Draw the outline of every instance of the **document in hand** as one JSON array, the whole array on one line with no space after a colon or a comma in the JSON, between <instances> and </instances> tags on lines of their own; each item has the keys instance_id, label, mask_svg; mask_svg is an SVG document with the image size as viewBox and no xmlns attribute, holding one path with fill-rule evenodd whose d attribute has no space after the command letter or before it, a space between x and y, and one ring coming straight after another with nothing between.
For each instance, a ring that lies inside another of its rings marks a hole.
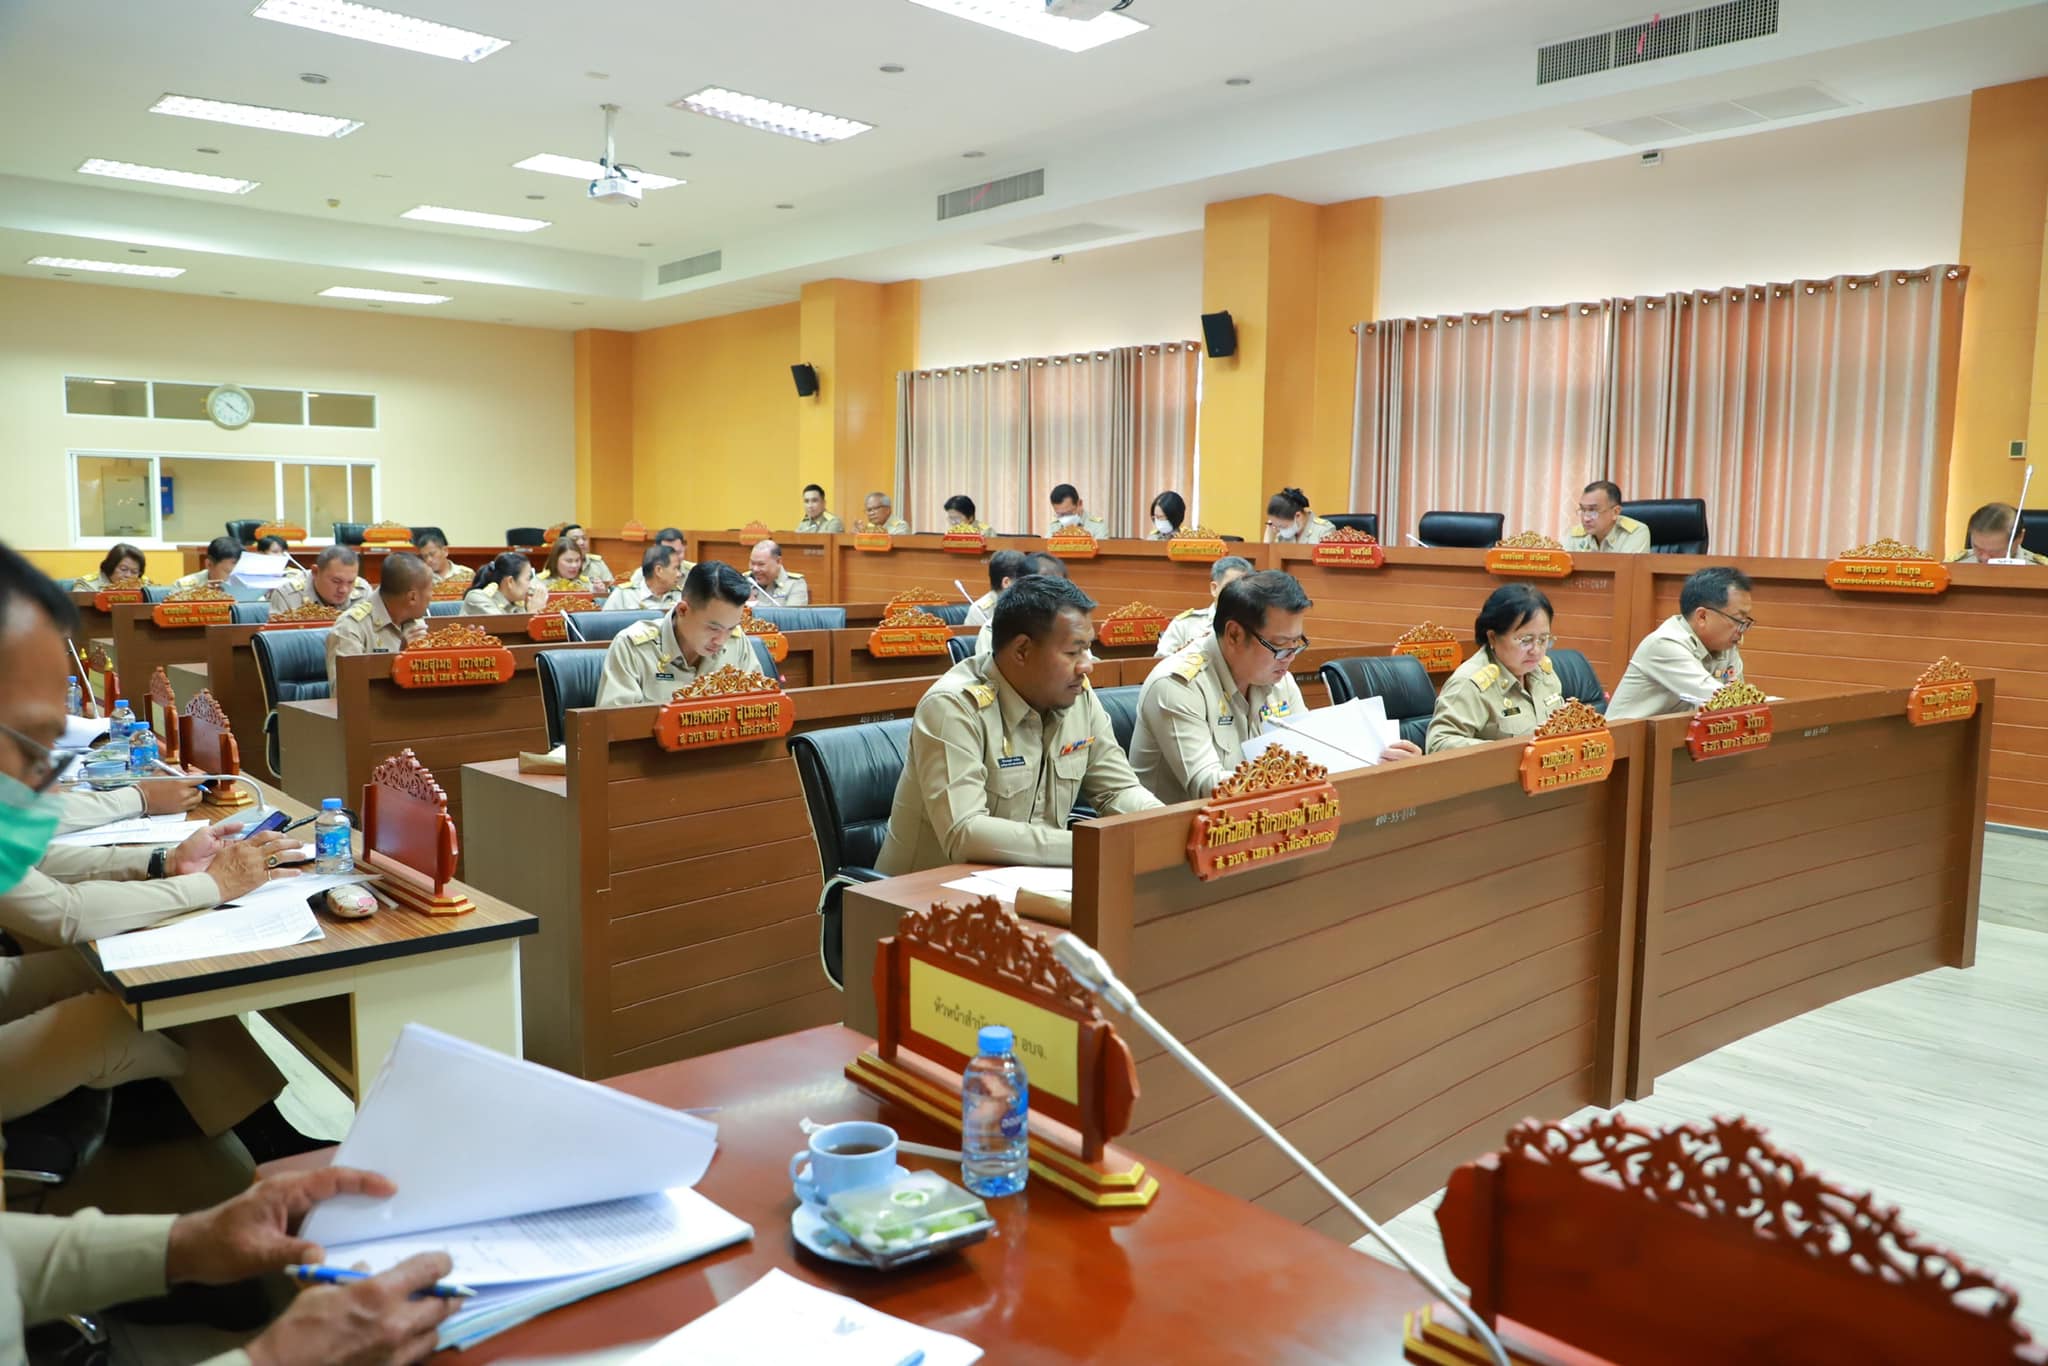
<instances>
[{"instance_id":1,"label":"document in hand","mask_svg":"<svg viewBox=\"0 0 2048 1366\"><path fill-rule=\"evenodd\" d=\"M1398 724L1387 717L1383 698L1357 698L1337 706L1307 710L1267 722L1264 734L1249 739L1243 746L1244 757L1253 759L1277 742L1335 773L1378 764L1385 749L1401 737Z\"/></svg>"},{"instance_id":2,"label":"document in hand","mask_svg":"<svg viewBox=\"0 0 2048 1366\"><path fill-rule=\"evenodd\" d=\"M816 1287L774 1268L745 1290L630 1360L630 1366L754 1366L766 1362L813 1363L817 1366L969 1366L983 1355L980 1349L966 1340L898 1319L852 1299Z\"/></svg>"},{"instance_id":3,"label":"document in hand","mask_svg":"<svg viewBox=\"0 0 2048 1366\"><path fill-rule=\"evenodd\" d=\"M255 589L269 590L284 586L286 569L292 562L288 555L245 552L237 562L237 568L230 574L231 579Z\"/></svg>"},{"instance_id":4,"label":"document in hand","mask_svg":"<svg viewBox=\"0 0 2048 1366\"><path fill-rule=\"evenodd\" d=\"M716 1124L413 1024L406 1027L367 1094L335 1163L382 1173L399 1187L389 1201L344 1196L317 1206L304 1225L303 1236L323 1244L330 1263L384 1269L417 1251L444 1250L455 1261L450 1278L481 1291L441 1327L442 1346L468 1345L541 1313L749 1238L753 1229L693 1190L716 1150Z\"/></svg>"}]
</instances>

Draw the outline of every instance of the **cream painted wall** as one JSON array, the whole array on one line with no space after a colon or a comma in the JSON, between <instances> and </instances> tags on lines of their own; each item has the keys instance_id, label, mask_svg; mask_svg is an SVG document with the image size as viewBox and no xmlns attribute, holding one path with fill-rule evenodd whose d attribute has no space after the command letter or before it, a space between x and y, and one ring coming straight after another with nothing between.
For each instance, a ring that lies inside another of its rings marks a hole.
<instances>
[{"instance_id":1,"label":"cream painted wall","mask_svg":"<svg viewBox=\"0 0 2048 1366\"><path fill-rule=\"evenodd\" d=\"M382 516L411 524L438 523L457 544L498 543L511 525L544 525L573 515L572 333L263 303L66 282L0 278L0 464L5 464L7 497L0 504L0 541L45 550L68 546L68 450L347 457L378 462ZM193 381L373 393L379 397L379 428L370 432L256 425L232 433L201 422L70 416L63 411L65 374Z\"/></svg>"},{"instance_id":2,"label":"cream painted wall","mask_svg":"<svg viewBox=\"0 0 2048 1366\"><path fill-rule=\"evenodd\" d=\"M1069 254L1059 264L1042 257L1019 264L927 279L923 282L918 355L919 367L933 367L1199 337L1203 274L1202 233L1192 232Z\"/></svg>"},{"instance_id":3,"label":"cream painted wall","mask_svg":"<svg viewBox=\"0 0 2048 1366\"><path fill-rule=\"evenodd\" d=\"M1918 266L1955 260L1959 250L1970 101L1959 98L1678 148L1659 166L1643 167L1634 153L1589 164L1386 199L1379 309L1381 317L1421 316Z\"/></svg>"}]
</instances>

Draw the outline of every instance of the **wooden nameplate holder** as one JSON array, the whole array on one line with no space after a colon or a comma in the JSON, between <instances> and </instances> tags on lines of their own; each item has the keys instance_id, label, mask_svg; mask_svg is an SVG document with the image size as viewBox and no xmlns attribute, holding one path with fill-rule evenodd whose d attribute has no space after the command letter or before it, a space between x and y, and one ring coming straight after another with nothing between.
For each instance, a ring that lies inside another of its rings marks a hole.
<instances>
[{"instance_id":1,"label":"wooden nameplate holder","mask_svg":"<svg viewBox=\"0 0 2048 1366\"><path fill-rule=\"evenodd\" d=\"M367 526L363 533L363 543L367 546L413 549L413 534L410 527L390 521L381 521Z\"/></svg>"},{"instance_id":2,"label":"wooden nameplate holder","mask_svg":"<svg viewBox=\"0 0 2048 1366\"><path fill-rule=\"evenodd\" d=\"M1227 546L1219 534L1205 527L1198 526L1193 528L1185 528L1167 540L1167 557L1171 563L1212 563L1228 554Z\"/></svg>"},{"instance_id":3,"label":"wooden nameplate holder","mask_svg":"<svg viewBox=\"0 0 2048 1366\"><path fill-rule=\"evenodd\" d=\"M1765 693L1742 679L1722 686L1708 702L1697 708L1684 737L1690 755L1696 762L1725 758L1769 746L1773 732L1773 716Z\"/></svg>"},{"instance_id":4,"label":"wooden nameplate holder","mask_svg":"<svg viewBox=\"0 0 2048 1366\"><path fill-rule=\"evenodd\" d=\"M1916 546L1888 537L1866 545L1846 550L1826 565L1823 576L1826 586L1838 592L1871 592L1934 595L1944 593L1950 584L1949 567Z\"/></svg>"},{"instance_id":5,"label":"wooden nameplate holder","mask_svg":"<svg viewBox=\"0 0 2048 1366\"><path fill-rule=\"evenodd\" d=\"M567 639L567 614L573 612L585 612L598 610L598 599L592 593L550 593L544 611L529 617L528 636L530 641L544 643L561 642Z\"/></svg>"},{"instance_id":6,"label":"wooden nameplate holder","mask_svg":"<svg viewBox=\"0 0 2048 1366\"><path fill-rule=\"evenodd\" d=\"M145 719L156 736L162 752L160 758L167 764L178 766L181 749L181 728L173 690L164 667L160 665L153 668L147 692Z\"/></svg>"},{"instance_id":7,"label":"wooden nameplate holder","mask_svg":"<svg viewBox=\"0 0 2048 1366\"><path fill-rule=\"evenodd\" d=\"M1385 562L1384 549L1374 536L1349 527L1339 527L1313 546L1311 562L1318 567L1365 569L1381 569Z\"/></svg>"},{"instance_id":8,"label":"wooden nameplate holder","mask_svg":"<svg viewBox=\"0 0 2048 1366\"><path fill-rule=\"evenodd\" d=\"M409 748L379 763L363 791L364 861L372 870L384 874L383 890L402 905L430 915L461 915L477 909L466 896L449 892L460 850L455 824L448 814L446 792Z\"/></svg>"},{"instance_id":9,"label":"wooden nameplate holder","mask_svg":"<svg viewBox=\"0 0 2048 1366\"><path fill-rule=\"evenodd\" d=\"M500 638L471 623L456 621L433 627L402 648L392 665L391 680L397 686L410 689L461 686L493 686L510 680L515 671L515 660Z\"/></svg>"},{"instance_id":10,"label":"wooden nameplate holder","mask_svg":"<svg viewBox=\"0 0 2048 1366\"><path fill-rule=\"evenodd\" d=\"M209 689L201 689L178 719L180 761L187 773L207 773L228 776L240 775L239 748L224 710ZM239 807L256 804L247 787L240 783L225 782L208 785L209 801L223 807Z\"/></svg>"},{"instance_id":11,"label":"wooden nameplate holder","mask_svg":"<svg viewBox=\"0 0 2048 1366\"><path fill-rule=\"evenodd\" d=\"M941 549L948 553L972 555L981 555L986 549L986 540L981 533L956 531L946 531L941 537Z\"/></svg>"},{"instance_id":12,"label":"wooden nameplate holder","mask_svg":"<svg viewBox=\"0 0 2048 1366\"><path fill-rule=\"evenodd\" d=\"M1447 673L1455 671L1463 661L1462 643L1453 631L1426 620L1400 635L1392 646L1392 653L1409 655L1417 659L1429 673Z\"/></svg>"},{"instance_id":13,"label":"wooden nameplate holder","mask_svg":"<svg viewBox=\"0 0 2048 1366\"><path fill-rule=\"evenodd\" d=\"M298 544L304 542L307 536L307 529L303 525L288 523L265 523L258 526L251 544L273 535L281 537L289 544Z\"/></svg>"},{"instance_id":14,"label":"wooden nameplate holder","mask_svg":"<svg viewBox=\"0 0 2048 1366\"><path fill-rule=\"evenodd\" d=\"M158 627L168 629L188 628L231 623L234 599L227 591L212 585L200 585L176 591L153 606L151 618Z\"/></svg>"},{"instance_id":15,"label":"wooden nameplate holder","mask_svg":"<svg viewBox=\"0 0 2048 1366\"><path fill-rule=\"evenodd\" d=\"M1166 611L1135 601L1108 613L1101 622L1098 638L1103 645L1112 647L1154 645L1171 618Z\"/></svg>"},{"instance_id":16,"label":"wooden nameplate holder","mask_svg":"<svg viewBox=\"0 0 2048 1366\"><path fill-rule=\"evenodd\" d=\"M1974 677L1967 668L1943 655L1920 676L1908 695L1907 716L1910 723L1919 726L1965 721L1975 715L1980 697Z\"/></svg>"},{"instance_id":17,"label":"wooden nameplate holder","mask_svg":"<svg viewBox=\"0 0 2048 1366\"><path fill-rule=\"evenodd\" d=\"M1484 565L1489 573L1499 576L1565 578L1573 572L1573 560L1561 543L1539 532L1527 531L1502 540L1485 552Z\"/></svg>"},{"instance_id":18,"label":"wooden nameplate holder","mask_svg":"<svg viewBox=\"0 0 2048 1366\"><path fill-rule=\"evenodd\" d=\"M113 605L136 604L145 601L145 588L151 586L149 579L143 578L126 587L97 590L93 596L94 605L100 612L110 612Z\"/></svg>"},{"instance_id":19,"label":"wooden nameplate holder","mask_svg":"<svg viewBox=\"0 0 2048 1366\"><path fill-rule=\"evenodd\" d=\"M256 629L266 631L331 627L339 617L339 610L316 601L306 601L295 607L272 612L266 622Z\"/></svg>"},{"instance_id":20,"label":"wooden nameplate holder","mask_svg":"<svg viewBox=\"0 0 2048 1366\"><path fill-rule=\"evenodd\" d=\"M876 658L946 655L952 629L944 620L913 606L896 607L892 605L880 623L871 630L867 644L868 653Z\"/></svg>"},{"instance_id":21,"label":"wooden nameplate holder","mask_svg":"<svg viewBox=\"0 0 2048 1366\"><path fill-rule=\"evenodd\" d=\"M779 625L755 616L749 604L743 610L739 631L745 638L762 642L774 663L781 664L787 659L789 647L788 640Z\"/></svg>"},{"instance_id":22,"label":"wooden nameplate holder","mask_svg":"<svg viewBox=\"0 0 2048 1366\"><path fill-rule=\"evenodd\" d=\"M1533 734L1524 749L1518 773L1525 793L1535 796L1569 787L1606 781L1611 774L1614 754L1612 736L1604 716L1579 699L1567 699Z\"/></svg>"},{"instance_id":23,"label":"wooden nameplate holder","mask_svg":"<svg viewBox=\"0 0 2048 1366\"><path fill-rule=\"evenodd\" d=\"M629 520L623 524L618 533L618 538L629 542L644 543L649 539L649 533L645 524L637 520Z\"/></svg>"},{"instance_id":24,"label":"wooden nameplate holder","mask_svg":"<svg viewBox=\"0 0 2048 1366\"><path fill-rule=\"evenodd\" d=\"M1090 533L1080 528L1071 528L1056 533L1047 539L1047 551L1060 559L1081 559L1096 558L1099 548L1096 538Z\"/></svg>"},{"instance_id":25,"label":"wooden nameplate holder","mask_svg":"<svg viewBox=\"0 0 2048 1366\"><path fill-rule=\"evenodd\" d=\"M95 641L90 646L85 663L87 677L82 681L89 692L94 694L101 716L111 715L114 703L121 696L121 686L115 665L103 642Z\"/></svg>"},{"instance_id":26,"label":"wooden nameplate holder","mask_svg":"<svg viewBox=\"0 0 2048 1366\"><path fill-rule=\"evenodd\" d=\"M474 586L475 571L465 566L457 566L449 579L435 584L431 590L430 596L432 601L461 601Z\"/></svg>"},{"instance_id":27,"label":"wooden nameplate holder","mask_svg":"<svg viewBox=\"0 0 2048 1366\"><path fill-rule=\"evenodd\" d=\"M1762 1129L1739 1117L1651 1132L1615 1114L1577 1126L1526 1120L1508 1133L1504 1148L1456 1169L1436 1214L1450 1268L1471 1290L1471 1302L1520 1360L1682 1364L1793 1362L1806 1366L1868 1366L1873 1363L2039 1363L2048 1357L2016 1320L2017 1292L1903 1225L1897 1209L1832 1184L1771 1143ZM1450 1364L1488 1360L1435 1340L1418 1350L1417 1318L1429 1318L1462 1337L1463 1323L1440 1309L1410 1318L1408 1360ZM1543 1355L1545 1342L1571 1355Z\"/></svg>"},{"instance_id":28,"label":"wooden nameplate holder","mask_svg":"<svg viewBox=\"0 0 2048 1366\"><path fill-rule=\"evenodd\" d=\"M1099 1209L1148 1206L1159 1187L1139 1160L1108 1142L1128 1129L1139 1086L1132 1054L1085 990L1053 956L1049 940L1029 930L994 899L984 898L964 909L939 905L905 916L896 935L880 941L875 967L879 1042L845 1067L847 1079L876 1097L910 1107L956 1132L962 1125L962 1071L974 1055L979 1025L1001 1023L1011 1026L1030 1087L1030 1155L1032 1175Z\"/></svg>"}]
</instances>

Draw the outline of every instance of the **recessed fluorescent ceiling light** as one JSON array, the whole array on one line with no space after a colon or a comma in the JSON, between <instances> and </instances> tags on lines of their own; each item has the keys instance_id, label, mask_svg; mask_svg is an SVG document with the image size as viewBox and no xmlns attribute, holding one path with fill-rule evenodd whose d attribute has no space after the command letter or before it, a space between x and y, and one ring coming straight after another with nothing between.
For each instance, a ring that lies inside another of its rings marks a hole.
<instances>
[{"instance_id":1,"label":"recessed fluorescent ceiling light","mask_svg":"<svg viewBox=\"0 0 2048 1366\"><path fill-rule=\"evenodd\" d=\"M97 158L86 160L78 169L80 173L226 194L246 194L258 186L259 182L228 177L146 166Z\"/></svg>"},{"instance_id":2,"label":"recessed fluorescent ceiling light","mask_svg":"<svg viewBox=\"0 0 2048 1366\"><path fill-rule=\"evenodd\" d=\"M361 127L361 122L337 116L315 114L166 93L149 111L153 113L192 118L253 128L329 138L343 137Z\"/></svg>"},{"instance_id":3,"label":"recessed fluorescent ceiling light","mask_svg":"<svg viewBox=\"0 0 2048 1366\"><path fill-rule=\"evenodd\" d=\"M911 0L916 4L1070 52L1082 52L1146 30L1147 25L1119 13L1104 13L1086 21L1046 14L1043 0Z\"/></svg>"},{"instance_id":4,"label":"recessed fluorescent ceiling light","mask_svg":"<svg viewBox=\"0 0 2048 1366\"><path fill-rule=\"evenodd\" d=\"M39 256L28 260L28 265L158 278L173 278L185 274L185 268L147 265L47 256Z\"/></svg>"},{"instance_id":5,"label":"recessed fluorescent ceiling light","mask_svg":"<svg viewBox=\"0 0 2048 1366\"><path fill-rule=\"evenodd\" d=\"M552 154L544 153L534 155L514 164L514 168L546 173L588 181L597 179L607 174L599 162ZM631 173L638 184L645 190L655 190L687 183L681 180L640 171L636 168Z\"/></svg>"},{"instance_id":6,"label":"recessed fluorescent ceiling light","mask_svg":"<svg viewBox=\"0 0 2048 1366\"><path fill-rule=\"evenodd\" d=\"M477 62L508 45L507 40L343 0L263 0L252 13L256 17L464 62Z\"/></svg>"},{"instance_id":7,"label":"recessed fluorescent ceiling light","mask_svg":"<svg viewBox=\"0 0 2048 1366\"><path fill-rule=\"evenodd\" d=\"M673 107L758 129L814 142L843 140L871 130L874 125L716 87L707 87L672 103Z\"/></svg>"},{"instance_id":8,"label":"recessed fluorescent ceiling light","mask_svg":"<svg viewBox=\"0 0 2048 1366\"><path fill-rule=\"evenodd\" d=\"M336 286L321 291L319 296L326 297L383 302L421 304L437 304L449 301L452 296L410 292Z\"/></svg>"},{"instance_id":9,"label":"recessed fluorescent ceiling light","mask_svg":"<svg viewBox=\"0 0 2048 1366\"><path fill-rule=\"evenodd\" d=\"M401 218L514 232L530 232L551 226L551 221L428 205L420 205L401 214Z\"/></svg>"}]
</instances>

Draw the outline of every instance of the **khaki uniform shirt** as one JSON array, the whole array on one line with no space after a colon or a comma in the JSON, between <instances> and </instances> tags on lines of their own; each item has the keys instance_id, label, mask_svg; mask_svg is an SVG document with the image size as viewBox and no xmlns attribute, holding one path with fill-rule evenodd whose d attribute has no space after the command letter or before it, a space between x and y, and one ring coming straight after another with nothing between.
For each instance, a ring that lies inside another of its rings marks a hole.
<instances>
[{"instance_id":1,"label":"khaki uniform shirt","mask_svg":"<svg viewBox=\"0 0 2048 1366\"><path fill-rule=\"evenodd\" d=\"M202 569L175 579L171 586L176 589L186 589L208 585L212 582L206 569ZM224 578L217 586L225 591L227 582Z\"/></svg>"},{"instance_id":2,"label":"khaki uniform shirt","mask_svg":"<svg viewBox=\"0 0 2048 1366\"><path fill-rule=\"evenodd\" d=\"M89 848L56 846L12 888L0 895L0 929L42 945L76 944L156 924L169 916L215 906L222 900L219 886L209 874L201 873L149 880L148 868L154 848Z\"/></svg>"},{"instance_id":3,"label":"khaki uniform shirt","mask_svg":"<svg viewBox=\"0 0 2048 1366\"><path fill-rule=\"evenodd\" d=\"M286 585L269 591L266 600L272 613L278 613L293 610L309 603L316 603L321 606L333 606L316 597L309 579L302 574L295 583L288 574ZM375 590L366 579L358 577L352 585L349 596L339 610L344 610L365 600L374 594Z\"/></svg>"},{"instance_id":4,"label":"khaki uniform shirt","mask_svg":"<svg viewBox=\"0 0 2048 1366\"><path fill-rule=\"evenodd\" d=\"M671 609L684 599L680 584L664 595L654 596L643 582L631 583L614 588L602 603L603 611L657 609Z\"/></svg>"},{"instance_id":5,"label":"khaki uniform shirt","mask_svg":"<svg viewBox=\"0 0 2048 1366\"><path fill-rule=\"evenodd\" d=\"M587 578L595 585L608 585L616 583L616 576L600 554L592 551L586 553L583 577Z\"/></svg>"},{"instance_id":6,"label":"khaki uniform shirt","mask_svg":"<svg viewBox=\"0 0 2048 1366\"><path fill-rule=\"evenodd\" d=\"M1263 540L1267 543L1294 544L1308 545L1317 543L1326 538L1336 530L1336 525L1325 518L1311 515L1307 524L1297 538L1290 542L1279 542L1269 529Z\"/></svg>"},{"instance_id":7,"label":"khaki uniform shirt","mask_svg":"<svg viewBox=\"0 0 2048 1366\"><path fill-rule=\"evenodd\" d=\"M987 538L997 536L992 524L980 521L964 521L955 525L950 525L945 528L946 533L963 534L977 534Z\"/></svg>"},{"instance_id":8,"label":"khaki uniform shirt","mask_svg":"<svg viewBox=\"0 0 2048 1366\"><path fill-rule=\"evenodd\" d=\"M1529 735L1565 701L1562 686L1547 655L1523 680L1517 681L1511 673L1494 661L1490 651L1483 649L1462 663L1443 685L1424 742L1427 753Z\"/></svg>"},{"instance_id":9,"label":"khaki uniform shirt","mask_svg":"<svg viewBox=\"0 0 2048 1366\"><path fill-rule=\"evenodd\" d=\"M636 568L628 582L628 586L638 589L644 590L646 586L645 582L644 571ZM695 563L679 557L676 561L679 567L679 575L678 586L694 566Z\"/></svg>"},{"instance_id":10,"label":"khaki uniform shirt","mask_svg":"<svg viewBox=\"0 0 2048 1366\"><path fill-rule=\"evenodd\" d=\"M760 668L751 643L737 629L728 635L719 651L693 665L686 662L675 632L675 618L672 611L659 619L637 622L615 636L609 646L595 706L618 707L670 702L673 692L727 665L758 674Z\"/></svg>"},{"instance_id":11,"label":"khaki uniform shirt","mask_svg":"<svg viewBox=\"0 0 2048 1366\"><path fill-rule=\"evenodd\" d=\"M1162 631L1155 648L1155 658L1164 658L1213 635L1213 604L1212 607L1188 609L1172 619Z\"/></svg>"},{"instance_id":12,"label":"khaki uniform shirt","mask_svg":"<svg viewBox=\"0 0 2048 1366\"><path fill-rule=\"evenodd\" d=\"M567 593L582 594L592 594L597 591L586 568L585 574L572 578L555 577L542 570L535 577L535 583L547 590L550 595Z\"/></svg>"},{"instance_id":13,"label":"khaki uniform shirt","mask_svg":"<svg viewBox=\"0 0 2048 1366\"><path fill-rule=\"evenodd\" d=\"M810 605L810 592L807 581L802 574L784 568L773 585L761 584L749 574L748 581L753 585L777 607L802 607Z\"/></svg>"},{"instance_id":14,"label":"khaki uniform shirt","mask_svg":"<svg viewBox=\"0 0 2048 1366\"><path fill-rule=\"evenodd\" d=\"M325 647L327 675L331 693L336 685L337 675L336 661L340 656L398 652L412 635L423 634L427 628L424 620L402 627L392 619L381 595L374 595L352 606L330 628Z\"/></svg>"},{"instance_id":15,"label":"khaki uniform shirt","mask_svg":"<svg viewBox=\"0 0 2048 1366\"><path fill-rule=\"evenodd\" d=\"M1704 701L1726 684L1743 678L1744 669L1738 645L1718 654L1710 653L1683 617L1674 614L1638 644L1610 701L1606 714L1609 720L1636 719L1689 709L1697 703L1684 700L1688 697Z\"/></svg>"},{"instance_id":16,"label":"khaki uniform shirt","mask_svg":"<svg viewBox=\"0 0 2048 1366\"><path fill-rule=\"evenodd\" d=\"M469 566L451 563L446 571L434 574L433 582L436 587L450 586L458 582L466 582L474 578L476 571Z\"/></svg>"},{"instance_id":17,"label":"khaki uniform shirt","mask_svg":"<svg viewBox=\"0 0 2048 1366\"><path fill-rule=\"evenodd\" d=\"M472 590L464 596L460 615L513 615L528 614L524 606L515 606L504 597L500 585L496 582L484 588Z\"/></svg>"},{"instance_id":18,"label":"khaki uniform shirt","mask_svg":"<svg viewBox=\"0 0 2048 1366\"><path fill-rule=\"evenodd\" d=\"M1045 535L1049 539L1063 530L1082 530L1098 540L1108 539L1110 535L1105 519L1087 514L1084 509L1083 519L1078 527L1064 528L1054 525L1049 525Z\"/></svg>"},{"instance_id":19,"label":"khaki uniform shirt","mask_svg":"<svg viewBox=\"0 0 2048 1366\"><path fill-rule=\"evenodd\" d=\"M163 1295L169 1235L174 1215L109 1216L91 1208L66 1217L0 1212L0 1362L26 1361L23 1325L53 1319L68 1313L96 1313L114 1304ZM247 1366L247 1354L239 1350L210 1359L205 1366Z\"/></svg>"},{"instance_id":20,"label":"khaki uniform shirt","mask_svg":"<svg viewBox=\"0 0 2048 1366\"><path fill-rule=\"evenodd\" d=\"M95 574L79 576L72 585L73 591L84 592L97 592L111 589L113 585L103 575Z\"/></svg>"},{"instance_id":21,"label":"khaki uniform shirt","mask_svg":"<svg viewBox=\"0 0 2048 1366\"><path fill-rule=\"evenodd\" d=\"M1651 549L1651 538L1648 526L1634 519L1623 515L1618 516L1606 537L1597 543L1583 528L1576 528L1566 533L1563 539L1565 549L1572 552L1593 553L1649 553Z\"/></svg>"},{"instance_id":22,"label":"khaki uniform shirt","mask_svg":"<svg viewBox=\"0 0 2048 1366\"><path fill-rule=\"evenodd\" d=\"M912 534L911 526L906 520L899 517L890 517L880 527L865 519L854 528L858 532L884 532L893 536Z\"/></svg>"},{"instance_id":23,"label":"khaki uniform shirt","mask_svg":"<svg viewBox=\"0 0 2048 1366\"><path fill-rule=\"evenodd\" d=\"M975 606L981 613L982 620L978 633L974 652L975 656L987 656L992 653L993 627L993 617L996 601L1001 594L997 591L992 590L976 601Z\"/></svg>"},{"instance_id":24,"label":"khaki uniform shirt","mask_svg":"<svg viewBox=\"0 0 2048 1366\"><path fill-rule=\"evenodd\" d=\"M1064 866L1072 862L1072 837L1065 824L1078 796L1104 816L1157 808L1161 804L1138 783L1106 713L1090 688L1073 704L1046 714L1036 711L1012 689L992 659L983 657L957 664L934 684L916 708L907 763L896 790L886 839L877 861L878 870L892 876L956 862Z\"/></svg>"},{"instance_id":25,"label":"khaki uniform shirt","mask_svg":"<svg viewBox=\"0 0 2048 1366\"><path fill-rule=\"evenodd\" d=\"M843 533L845 529L843 521L838 515L829 512L818 518L801 518L794 527L796 531L806 533Z\"/></svg>"},{"instance_id":26,"label":"khaki uniform shirt","mask_svg":"<svg viewBox=\"0 0 2048 1366\"><path fill-rule=\"evenodd\" d=\"M2048 565L2048 557L2027 549L2015 542L2014 547L2014 557L2023 559L2031 565ZM1953 558L1951 562L1962 563L1986 563L1977 558L1973 548L1967 548Z\"/></svg>"},{"instance_id":27,"label":"khaki uniform shirt","mask_svg":"<svg viewBox=\"0 0 2048 1366\"><path fill-rule=\"evenodd\" d=\"M1211 641L1194 643L1159 662L1148 676L1140 695L1130 759L1140 781L1155 796L1170 803L1207 798L1218 783L1242 761L1245 741L1262 733L1269 718L1298 714L1307 708L1291 674L1269 687L1238 688L1220 649Z\"/></svg>"}]
</instances>

